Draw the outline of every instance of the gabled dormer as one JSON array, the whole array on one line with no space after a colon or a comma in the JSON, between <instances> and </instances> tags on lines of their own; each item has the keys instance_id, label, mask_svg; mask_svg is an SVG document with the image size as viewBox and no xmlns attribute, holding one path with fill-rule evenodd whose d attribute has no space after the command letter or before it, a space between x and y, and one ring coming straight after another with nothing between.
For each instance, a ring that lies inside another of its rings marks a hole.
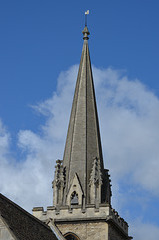
<instances>
[{"instance_id":1,"label":"gabled dormer","mask_svg":"<svg viewBox=\"0 0 159 240\"><path fill-rule=\"evenodd\" d=\"M77 173L75 173L73 178L72 180L72 184L71 182L70 187L68 191L66 203L68 206L72 208L73 206L77 205L82 206L83 198L83 191L81 186L80 181L78 177Z\"/></svg>"}]
</instances>

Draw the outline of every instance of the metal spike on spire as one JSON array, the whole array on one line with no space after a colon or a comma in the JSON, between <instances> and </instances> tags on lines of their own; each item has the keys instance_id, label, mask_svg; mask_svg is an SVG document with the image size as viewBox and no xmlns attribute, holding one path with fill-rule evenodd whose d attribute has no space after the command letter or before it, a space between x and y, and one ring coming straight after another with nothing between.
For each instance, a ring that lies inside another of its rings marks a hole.
<instances>
[{"instance_id":1,"label":"metal spike on spire","mask_svg":"<svg viewBox=\"0 0 159 240\"><path fill-rule=\"evenodd\" d=\"M89 10L88 9L85 13L85 26L87 26L87 15L89 14Z\"/></svg>"}]
</instances>

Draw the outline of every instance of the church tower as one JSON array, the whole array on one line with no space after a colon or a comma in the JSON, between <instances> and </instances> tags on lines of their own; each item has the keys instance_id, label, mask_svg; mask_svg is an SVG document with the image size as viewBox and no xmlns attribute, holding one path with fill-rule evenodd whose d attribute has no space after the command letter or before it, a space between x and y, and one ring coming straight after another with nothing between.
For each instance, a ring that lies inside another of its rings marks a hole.
<instances>
[{"instance_id":1,"label":"church tower","mask_svg":"<svg viewBox=\"0 0 159 240\"><path fill-rule=\"evenodd\" d=\"M98 117L95 94L91 64L88 44L89 34L90 34L86 25L83 31L83 38L84 40L81 59L77 79L68 130L64 153L63 160L57 160L56 162L54 178L52 185L53 189L53 206L47 207L47 211L45 211L40 207L33 208L33 214L41 220L50 224L57 232L61 237L58 239L81 240L104 240L122 240L133 239L128 236L128 225L111 206L111 191L110 176L107 169L104 169L104 167Z\"/></svg>"}]
</instances>

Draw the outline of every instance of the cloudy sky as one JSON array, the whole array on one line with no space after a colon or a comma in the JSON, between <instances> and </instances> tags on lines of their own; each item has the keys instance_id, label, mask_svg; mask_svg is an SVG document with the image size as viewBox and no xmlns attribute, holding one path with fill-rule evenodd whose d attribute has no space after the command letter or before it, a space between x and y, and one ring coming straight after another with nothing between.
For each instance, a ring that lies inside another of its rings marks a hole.
<instances>
[{"instance_id":1,"label":"cloudy sky","mask_svg":"<svg viewBox=\"0 0 159 240\"><path fill-rule=\"evenodd\" d=\"M1 31L0 46L0 192L30 212L34 206L47 206L52 205L52 192L51 183L53 179L55 162L57 158L62 159L73 95L81 53L83 40L81 32L84 26L84 12L89 8L88 26L91 33L89 42L93 71L99 117L105 167L110 169L113 196L112 201L113 206L128 222L130 227L129 233L137 240L146 239L157 240L159 233L158 207L159 199L159 67L159 33L158 29L159 17L158 13L159 5L158 0L130 0L80 1L43 1L39 0L15 1L0 1L0 27Z\"/></svg>"}]
</instances>

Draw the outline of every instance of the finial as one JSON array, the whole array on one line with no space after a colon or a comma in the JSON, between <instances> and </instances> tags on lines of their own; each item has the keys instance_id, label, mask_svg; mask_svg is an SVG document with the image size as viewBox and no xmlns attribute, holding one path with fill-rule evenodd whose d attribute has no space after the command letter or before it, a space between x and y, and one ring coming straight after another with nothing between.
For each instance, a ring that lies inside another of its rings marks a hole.
<instances>
[{"instance_id":1,"label":"finial","mask_svg":"<svg viewBox=\"0 0 159 240\"><path fill-rule=\"evenodd\" d=\"M89 10L88 9L85 13L85 27L83 31L82 30L83 35L83 39L86 40L90 39L89 38L88 35L90 35L90 34L87 27L87 15L89 14Z\"/></svg>"},{"instance_id":2,"label":"finial","mask_svg":"<svg viewBox=\"0 0 159 240\"><path fill-rule=\"evenodd\" d=\"M87 26L87 15L89 14L89 10L88 9L85 13L85 26Z\"/></svg>"}]
</instances>

